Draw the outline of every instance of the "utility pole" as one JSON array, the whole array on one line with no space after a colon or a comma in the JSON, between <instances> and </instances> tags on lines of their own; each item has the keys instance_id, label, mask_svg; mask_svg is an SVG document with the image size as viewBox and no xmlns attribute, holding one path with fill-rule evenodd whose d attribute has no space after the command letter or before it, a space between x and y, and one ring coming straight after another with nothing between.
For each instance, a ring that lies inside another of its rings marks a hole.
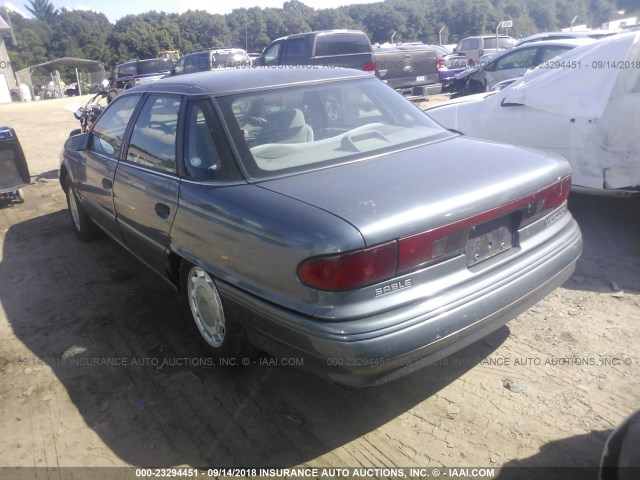
<instances>
[{"instance_id":1,"label":"utility pole","mask_svg":"<svg viewBox=\"0 0 640 480\"><path fill-rule=\"evenodd\" d=\"M11 22L10 15L10 11L6 6L5 2L3 2L7 15L7 22L10 28L10 31L13 45L17 47L17 42Z\"/></svg>"}]
</instances>

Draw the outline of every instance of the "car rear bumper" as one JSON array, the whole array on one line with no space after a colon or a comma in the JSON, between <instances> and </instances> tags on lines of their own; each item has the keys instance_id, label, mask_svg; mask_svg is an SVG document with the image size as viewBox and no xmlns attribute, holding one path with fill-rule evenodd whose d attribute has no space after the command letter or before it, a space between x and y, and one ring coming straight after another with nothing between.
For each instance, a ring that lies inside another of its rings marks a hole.
<instances>
[{"instance_id":1,"label":"car rear bumper","mask_svg":"<svg viewBox=\"0 0 640 480\"><path fill-rule=\"evenodd\" d=\"M458 69L439 70L439 81L444 84L452 83L455 79L457 74L462 72L467 68L456 68Z\"/></svg>"},{"instance_id":2,"label":"car rear bumper","mask_svg":"<svg viewBox=\"0 0 640 480\"><path fill-rule=\"evenodd\" d=\"M571 275L582 249L582 238L576 222L572 220L566 229L524 259L506 276L500 271L492 274L496 278L485 278L482 286L463 285L458 292L447 292L448 304L431 309L431 299L368 318L338 322L319 321L272 305L227 285L220 285L221 292L233 314L245 327L252 342L274 356L303 359L305 368L339 383L359 387L381 384L410 373L435 362L473 343L499 328L535 304L567 280ZM376 328L376 321L388 320L390 315L397 319L392 328Z\"/></svg>"},{"instance_id":3,"label":"car rear bumper","mask_svg":"<svg viewBox=\"0 0 640 480\"><path fill-rule=\"evenodd\" d=\"M434 84L414 86L412 87L407 87L395 88L395 90L409 100L415 101L416 100L421 100L428 96L440 94L442 91L443 85L440 83L434 83Z\"/></svg>"}]
</instances>

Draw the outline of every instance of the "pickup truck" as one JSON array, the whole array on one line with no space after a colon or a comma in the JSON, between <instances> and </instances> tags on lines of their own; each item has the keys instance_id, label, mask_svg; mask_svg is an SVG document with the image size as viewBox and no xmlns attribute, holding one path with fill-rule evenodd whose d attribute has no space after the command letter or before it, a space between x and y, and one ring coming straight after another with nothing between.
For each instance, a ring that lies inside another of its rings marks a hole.
<instances>
[{"instance_id":1,"label":"pickup truck","mask_svg":"<svg viewBox=\"0 0 640 480\"><path fill-rule=\"evenodd\" d=\"M419 44L397 45L385 45L373 48L376 65L376 75L384 82L409 98L419 98L441 92L442 86L439 82L439 76L437 66L437 55L435 50L428 45Z\"/></svg>"},{"instance_id":2,"label":"pickup truck","mask_svg":"<svg viewBox=\"0 0 640 480\"><path fill-rule=\"evenodd\" d=\"M127 89L135 86L162 78L170 73L174 67L174 61L167 58L140 59L130 60L115 67L113 73L109 78L110 81L108 101L112 101L118 94Z\"/></svg>"},{"instance_id":3,"label":"pickup truck","mask_svg":"<svg viewBox=\"0 0 640 480\"><path fill-rule=\"evenodd\" d=\"M254 64L262 66L306 65L351 68L366 71L372 73L393 88L410 98L419 98L441 92L441 85L438 81L438 73L436 67L436 52L425 45L409 45L387 46L372 48L368 38L364 32L356 30L329 30L297 34L276 39L268 45Z\"/></svg>"}]
</instances>

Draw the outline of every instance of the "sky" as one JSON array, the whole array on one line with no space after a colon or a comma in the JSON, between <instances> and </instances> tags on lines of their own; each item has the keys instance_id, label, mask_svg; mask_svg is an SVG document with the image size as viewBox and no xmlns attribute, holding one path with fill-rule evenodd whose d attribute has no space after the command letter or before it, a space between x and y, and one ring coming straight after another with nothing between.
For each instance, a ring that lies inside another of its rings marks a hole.
<instances>
[{"instance_id":1,"label":"sky","mask_svg":"<svg viewBox=\"0 0 640 480\"><path fill-rule=\"evenodd\" d=\"M128 14L137 14L151 10L181 13L188 10L205 10L211 13L225 14L236 8L248 8L257 6L262 8L271 7L281 8L285 0L231 0L226 2L222 1L200 0L139 0L135 1L125 0L52 0L53 5L58 8L93 10L104 13L112 23L119 18ZM358 3L375 3L383 0L302 0L306 5L315 9L331 8ZM0 5L4 4L9 8L30 17L24 5L29 5L29 1L13 0L0 0Z\"/></svg>"}]
</instances>

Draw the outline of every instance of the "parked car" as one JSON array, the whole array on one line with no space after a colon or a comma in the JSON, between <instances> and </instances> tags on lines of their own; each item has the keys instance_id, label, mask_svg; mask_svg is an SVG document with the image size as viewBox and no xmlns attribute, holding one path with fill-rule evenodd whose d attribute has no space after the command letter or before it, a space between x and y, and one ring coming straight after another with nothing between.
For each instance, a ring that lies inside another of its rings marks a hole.
<instances>
[{"instance_id":1,"label":"parked car","mask_svg":"<svg viewBox=\"0 0 640 480\"><path fill-rule=\"evenodd\" d=\"M59 178L65 190L73 229L82 241L104 231L179 289L187 312L203 343L214 356L237 357L249 343L271 354L304 359L304 367L338 382L358 386L380 384L429 364L485 336L537 302L568 278L582 249L580 230L567 209L566 200L570 183L570 166L557 156L461 137L436 125L423 112L370 74L351 69L297 68L233 69L168 78L125 92L110 104L88 133L70 137L65 144Z\"/></svg>"},{"instance_id":2,"label":"parked car","mask_svg":"<svg viewBox=\"0 0 640 480\"><path fill-rule=\"evenodd\" d=\"M436 51L437 57L437 68L439 81L442 85L442 91L449 87L455 82L456 74L460 73L467 69L468 65L466 55L459 53L453 53L445 47L437 45L429 45Z\"/></svg>"},{"instance_id":3,"label":"parked car","mask_svg":"<svg viewBox=\"0 0 640 480\"><path fill-rule=\"evenodd\" d=\"M588 31L568 31L546 32L538 33L521 39L516 43L516 47L526 44L536 42L550 40L584 39L585 38L595 40L612 36L618 34L618 31L602 30L590 30Z\"/></svg>"},{"instance_id":4,"label":"parked car","mask_svg":"<svg viewBox=\"0 0 640 480\"><path fill-rule=\"evenodd\" d=\"M528 70L536 67L573 48L593 42L594 40L589 38L583 39L556 40L540 41L525 44L497 54L486 62L480 62L478 70L469 76L469 87L471 91L482 92L492 90L495 84L502 81L520 77Z\"/></svg>"},{"instance_id":5,"label":"parked car","mask_svg":"<svg viewBox=\"0 0 640 480\"><path fill-rule=\"evenodd\" d=\"M442 91L442 85L439 80L437 52L432 46L419 43L409 44L391 44L373 48L376 70L376 76L389 86L410 99L421 99L427 96L437 94Z\"/></svg>"},{"instance_id":6,"label":"parked car","mask_svg":"<svg viewBox=\"0 0 640 480\"><path fill-rule=\"evenodd\" d=\"M245 50L237 48L215 48L192 53L183 56L178 59L173 70L170 75L179 75L226 68L244 68L252 66L252 62L249 56Z\"/></svg>"},{"instance_id":7,"label":"parked car","mask_svg":"<svg viewBox=\"0 0 640 480\"><path fill-rule=\"evenodd\" d=\"M425 113L442 125L470 136L538 148L563 156L572 166L573 189L581 192L614 195L623 195L640 192L640 167L637 134L640 130L640 67L640 31L604 39L572 49L528 72L522 78L500 91L469 96L428 108Z\"/></svg>"},{"instance_id":8,"label":"parked car","mask_svg":"<svg viewBox=\"0 0 640 480\"><path fill-rule=\"evenodd\" d=\"M373 73L384 82L404 95L413 98L440 93L441 89L436 68L436 55L434 50L421 44L391 45L372 47L368 38L364 32L356 30L328 30L303 33L280 38L268 45L255 63L265 66L303 65L308 66L319 65L327 67L352 68Z\"/></svg>"},{"instance_id":9,"label":"parked car","mask_svg":"<svg viewBox=\"0 0 640 480\"><path fill-rule=\"evenodd\" d=\"M467 58L468 66L474 66L482 56L488 54L512 48L515 44L516 40L509 36L483 35L485 36L477 36L467 37L460 41L454 50L454 53L464 54Z\"/></svg>"},{"instance_id":10,"label":"parked car","mask_svg":"<svg viewBox=\"0 0 640 480\"><path fill-rule=\"evenodd\" d=\"M270 43L263 51L260 57L256 61L256 65L263 66L294 65L316 65L357 69L373 73L375 72L375 64L372 48L369 40L365 33L357 30L329 30L297 34L279 38Z\"/></svg>"},{"instance_id":11,"label":"parked car","mask_svg":"<svg viewBox=\"0 0 640 480\"><path fill-rule=\"evenodd\" d=\"M502 50L481 56L478 62L477 62L472 66L467 66L467 68L455 74L455 77L451 85L453 89L457 94L458 96L473 93L479 93L476 91L472 91L472 87L477 89L478 85L470 83L471 76L478 72L480 72L484 66L488 65L491 61L507 52L507 50Z\"/></svg>"},{"instance_id":12,"label":"parked car","mask_svg":"<svg viewBox=\"0 0 640 480\"><path fill-rule=\"evenodd\" d=\"M109 89L114 94L109 97L112 99L118 94L125 90L144 83L157 80L169 74L174 66L174 62L168 58L155 58L140 60L136 59L120 64L115 67L112 75L109 79L111 83Z\"/></svg>"}]
</instances>

